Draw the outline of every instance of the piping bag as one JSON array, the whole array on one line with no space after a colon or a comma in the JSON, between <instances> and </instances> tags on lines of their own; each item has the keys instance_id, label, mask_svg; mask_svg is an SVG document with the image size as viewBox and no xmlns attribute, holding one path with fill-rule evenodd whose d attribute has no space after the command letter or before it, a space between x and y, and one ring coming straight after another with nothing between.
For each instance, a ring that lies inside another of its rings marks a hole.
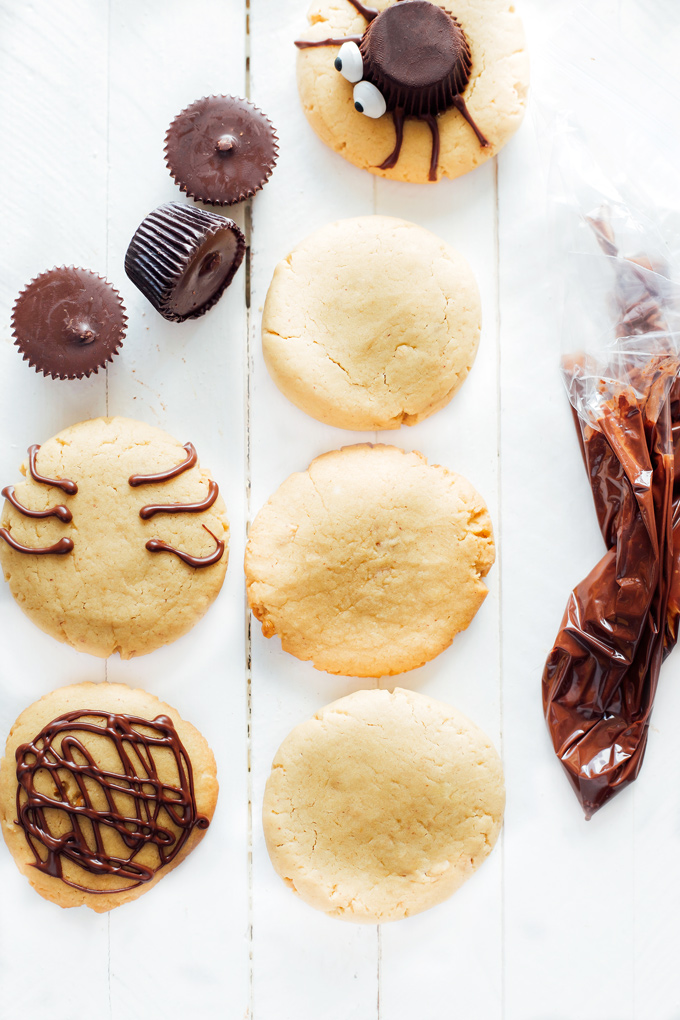
<instances>
[{"instance_id":1,"label":"piping bag","mask_svg":"<svg viewBox=\"0 0 680 1020\"><path fill-rule=\"evenodd\" d=\"M671 282L667 264L648 247L627 257L619 251L614 223L618 219L630 235L631 210L604 202L584 219L600 247L599 265L606 264L613 278L609 304L614 336L597 352L564 356L562 370L572 406L576 429L606 552L585 578L572 590L556 640L545 664L542 681L543 707L553 746L587 818L637 777L644 757L650 717L662 662L676 645L680 610L680 362L676 324L677 291Z\"/></svg>"}]
</instances>

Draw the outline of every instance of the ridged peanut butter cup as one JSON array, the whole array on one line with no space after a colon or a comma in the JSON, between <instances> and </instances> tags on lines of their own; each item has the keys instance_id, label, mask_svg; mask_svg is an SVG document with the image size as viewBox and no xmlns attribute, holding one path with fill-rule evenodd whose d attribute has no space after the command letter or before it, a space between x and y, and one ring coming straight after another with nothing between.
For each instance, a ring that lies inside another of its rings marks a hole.
<instances>
[{"instance_id":1,"label":"ridged peanut butter cup","mask_svg":"<svg viewBox=\"0 0 680 1020\"><path fill-rule=\"evenodd\" d=\"M130 242L125 259L126 274L164 318L178 322L201 316L214 305L231 282L243 259L245 251L245 237L233 220L208 211L177 203L167 203L154 210L141 223Z\"/></svg>"},{"instance_id":2,"label":"ridged peanut butter cup","mask_svg":"<svg viewBox=\"0 0 680 1020\"><path fill-rule=\"evenodd\" d=\"M278 157L278 138L271 123L264 113L247 100L233 96L215 95L197 100L180 113L172 122L166 135L166 161L172 177L182 190L195 199L209 204L231 205L248 198L261 189L270 177Z\"/></svg>"},{"instance_id":3,"label":"ridged peanut butter cup","mask_svg":"<svg viewBox=\"0 0 680 1020\"><path fill-rule=\"evenodd\" d=\"M454 99L464 91L471 74L471 53L464 33L458 22L449 12L428 0L401 0L384 10L370 22L360 43L365 79L375 85L384 97L388 111L399 109L407 116L435 116L454 105Z\"/></svg>"},{"instance_id":4,"label":"ridged peanut butter cup","mask_svg":"<svg viewBox=\"0 0 680 1020\"><path fill-rule=\"evenodd\" d=\"M13 307L12 326L14 341L24 358L36 371L53 378L73 380L88 377L113 359L120 349L126 332L127 318L120 294L106 279L89 270L72 266L54 267L37 276L20 293Z\"/></svg>"}]
</instances>

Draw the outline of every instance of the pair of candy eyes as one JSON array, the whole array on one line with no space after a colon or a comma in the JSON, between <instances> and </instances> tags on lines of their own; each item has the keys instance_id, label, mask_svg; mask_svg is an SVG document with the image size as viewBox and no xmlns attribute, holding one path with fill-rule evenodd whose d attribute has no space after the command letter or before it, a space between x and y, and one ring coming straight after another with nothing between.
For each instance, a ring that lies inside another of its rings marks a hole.
<instances>
[{"instance_id":1,"label":"pair of candy eyes","mask_svg":"<svg viewBox=\"0 0 680 1020\"><path fill-rule=\"evenodd\" d=\"M355 42L345 42L341 47L334 62L334 66L343 76L346 80L355 85L353 92L354 105L356 110L373 119L380 118L386 111L386 102L381 92L371 83L363 80L363 61L359 47Z\"/></svg>"}]
</instances>

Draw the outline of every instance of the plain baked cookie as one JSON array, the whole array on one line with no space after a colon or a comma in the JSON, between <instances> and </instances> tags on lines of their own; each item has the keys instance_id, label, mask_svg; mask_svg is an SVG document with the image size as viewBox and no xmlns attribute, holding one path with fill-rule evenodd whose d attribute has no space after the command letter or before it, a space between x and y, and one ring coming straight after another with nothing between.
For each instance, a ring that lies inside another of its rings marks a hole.
<instances>
[{"instance_id":1,"label":"plain baked cookie","mask_svg":"<svg viewBox=\"0 0 680 1020\"><path fill-rule=\"evenodd\" d=\"M39 447L31 447L28 462L21 466L25 481L2 490L7 499L1 518L0 562L14 598L27 615L44 631L79 650L103 657L118 651L123 659L148 652L185 634L205 612L222 587L227 564L228 525L223 502L208 471L199 466L191 443L184 445L156 427L125 418L99 418L73 425ZM158 474L175 475L156 482L140 477L131 485L130 478ZM58 548L41 554L32 550ZM38 511L44 516L27 516Z\"/></svg>"},{"instance_id":2,"label":"plain baked cookie","mask_svg":"<svg viewBox=\"0 0 680 1020\"><path fill-rule=\"evenodd\" d=\"M41 896L65 908L85 904L100 913L143 895L190 853L202 838L214 813L218 792L214 755L202 735L174 709L146 692L120 684L81 683L54 691L24 710L10 731L0 770L0 820L5 841L19 869Z\"/></svg>"},{"instance_id":3,"label":"plain baked cookie","mask_svg":"<svg viewBox=\"0 0 680 1020\"><path fill-rule=\"evenodd\" d=\"M456 17L468 41L472 62L470 79L462 94L470 115L490 144L483 148L473 130L456 108L450 108L436 117L441 141L436 177L459 177L494 156L518 128L524 115L529 74L522 23L510 0L453 0L439 5ZM353 164L381 176L397 180L428 183L432 150L432 134L427 122L409 117L405 118L403 145L395 167L386 170L379 167L394 149L396 133L392 112L373 120L354 108L353 85L333 67L340 46L323 46L298 50L297 63L298 88L305 115L320 139ZM346 0L314 0L308 12L309 27L297 38L316 41L364 34L368 21ZM371 6L381 11L390 5L390 0L372 0Z\"/></svg>"},{"instance_id":4,"label":"plain baked cookie","mask_svg":"<svg viewBox=\"0 0 680 1020\"><path fill-rule=\"evenodd\" d=\"M263 823L267 847L275 870L305 902L334 917L357 922L379 923L403 918L434 906L454 893L491 852L500 831L504 807L504 783L500 758L486 735L455 708L417 693L396 688L393 693L382 690L359 691L329 705L290 732L276 754L264 796Z\"/></svg>"},{"instance_id":5,"label":"plain baked cookie","mask_svg":"<svg viewBox=\"0 0 680 1020\"><path fill-rule=\"evenodd\" d=\"M377 215L334 222L308 237L277 265L264 307L262 331L264 360L276 385L295 405L322 422L347 429L368 430L397 428L402 424L413 425L445 405L465 380L476 355L481 325L481 305L476 281L465 258L427 230L403 220Z\"/></svg>"},{"instance_id":6,"label":"plain baked cookie","mask_svg":"<svg viewBox=\"0 0 680 1020\"><path fill-rule=\"evenodd\" d=\"M384 445L359 444L317 457L306 471L289 476L258 514L250 530L245 559L248 601L267 638L279 633L283 649L329 673L374 677L399 673L422 665L447 648L457 633L468 626L488 592L482 580L495 560L491 521L484 501L466 479L438 465L429 465L423 455Z\"/></svg>"}]
</instances>

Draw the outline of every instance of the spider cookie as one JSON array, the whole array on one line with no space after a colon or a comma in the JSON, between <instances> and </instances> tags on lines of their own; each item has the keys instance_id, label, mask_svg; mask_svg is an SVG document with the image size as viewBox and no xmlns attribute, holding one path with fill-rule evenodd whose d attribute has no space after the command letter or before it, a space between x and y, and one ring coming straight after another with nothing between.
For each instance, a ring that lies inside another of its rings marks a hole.
<instances>
[{"instance_id":1,"label":"spider cookie","mask_svg":"<svg viewBox=\"0 0 680 1020\"><path fill-rule=\"evenodd\" d=\"M21 470L26 480L1 490L6 500L0 523L0 562L10 589L21 608L42 630L82 651L104 657L118 651L123 659L148 652L185 634L205 612L222 587L227 565L228 522L217 484L200 465L192 443L182 444L158 428L131 419L99 418L74 425L42 445L31 446Z\"/></svg>"},{"instance_id":2,"label":"spider cookie","mask_svg":"<svg viewBox=\"0 0 680 1020\"><path fill-rule=\"evenodd\" d=\"M460 176L494 156L519 126L524 114L528 81L528 67L522 24L509 0L380 0L370 7L357 0L315 0L308 13L309 27L298 41L298 87L305 115L321 139L355 165L380 176L419 183Z\"/></svg>"},{"instance_id":3,"label":"spider cookie","mask_svg":"<svg viewBox=\"0 0 680 1020\"><path fill-rule=\"evenodd\" d=\"M279 633L283 649L329 673L373 677L395 674L421 666L449 646L455 635L469 625L488 592L482 580L495 560L491 521L482 498L463 477L426 461L422 455L383 445L359 444L316 457L307 470L289 477L259 512L250 530L245 559L248 601L267 638Z\"/></svg>"},{"instance_id":4,"label":"spider cookie","mask_svg":"<svg viewBox=\"0 0 680 1020\"><path fill-rule=\"evenodd\" d=\"M477 350L481 323L480 299L476 281L465 259L432 233L406 221L379 215L334 222L311 235L277 265L264 307L262 330L264 360L278 388L297 406L324 423L355 430L393 429L418 422L448 403L469 372Z\"/></svg>"},{"instance_id":5,"label":"spider cookie","mask_svg":"<svg viewBox=\"0 0 680 1020\"><path fill-rule=\"evenodd\" d=\"M202 838L214 814L218 791L214 756L203 736L180 717L177 711L148 693L119 684L84 683L55 690L25 710L12 727L0 769L0 820L5 841L19 868L39 894L63 907L86 905L101 913L139 897L182 861Z\"/></svg>"},{"instance_id":6,"label":"spider cookie","mask_svg":"<svg viewBox=\"0 0 680 1020\"><path fill-rule=\"evenodd\" d=\"M356 922L379 923L403 918L434 906L454 893L490 854L500 832L505 802L502 766L498 755L486 735L456 709L417 693L396 688L393 693L383 690L360 691L330 704L289 733L276 755L264 796L263 823L267 846L275 870L305 902L333 917Z\"/></svg>"}]
</instances>

